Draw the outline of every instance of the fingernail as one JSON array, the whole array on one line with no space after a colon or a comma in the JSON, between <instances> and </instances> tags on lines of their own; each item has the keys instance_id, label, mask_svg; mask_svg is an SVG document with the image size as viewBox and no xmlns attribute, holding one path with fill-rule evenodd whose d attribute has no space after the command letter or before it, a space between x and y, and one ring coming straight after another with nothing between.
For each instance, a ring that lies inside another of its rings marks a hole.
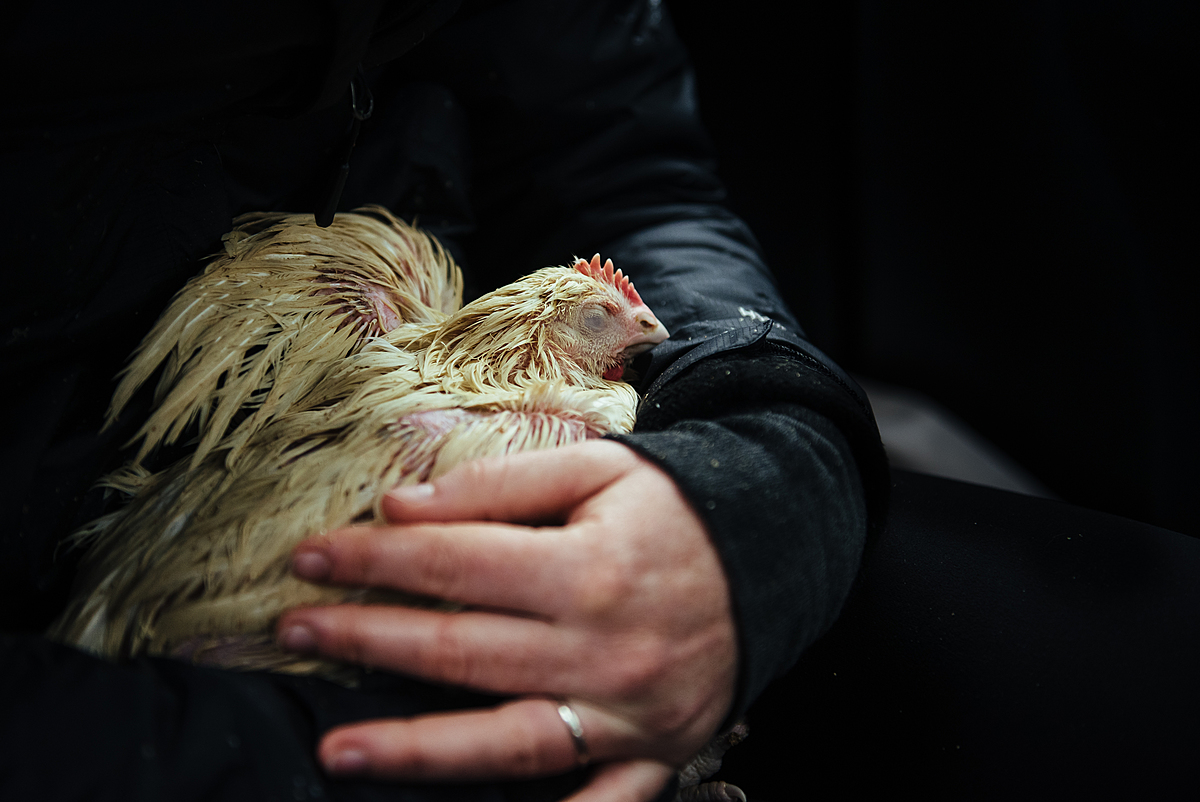
<instances>
[{"instance_id":1,"label":"fingernail","mask_svg":"<svg viewBox=\"0 0 1200 802\"><path fill-rule=\"evenodd\" d=\"M363 772L367 767L367 758L365 754L357 750L346 750L332 756L326 764L326 770L331 773L342 774L355 774Z\"/></svg>"},{"instance_id":2,"label":"fingernail","mask_svg":"<svg viewBox=\"0 0 1200 802\"><path fill-rule=\"evenodd\" d=\"M314 633L307 627L300 625L290 625L279 632L279 643L285 650L301 653L314 653L317 648L317 642Z\"/></svg>"},{"instance_id":3,"label":"fingernail","mask_svg":"<svg viewBox=\"0 0 1200 802\"><path fill-rule=\"evenodd\" d=\"M434 494L434 485L431 483L419 483L419 484L396 487L388 494L395 500L408 503L419 503L427 500Z\"/></svg>"},{"instance_id":4,"label":"fingernail","mask_svg":"<svg viewBox=\"0 0 1200 802\"><path fill-rule=\"evenodd\" d=\"M331 572L331 565L329 559L322 553L318 551L303 551L293 555L292 562L292 570L296 575L306 579L317 580L327 579Z\"/></svg>"}]
</instances>

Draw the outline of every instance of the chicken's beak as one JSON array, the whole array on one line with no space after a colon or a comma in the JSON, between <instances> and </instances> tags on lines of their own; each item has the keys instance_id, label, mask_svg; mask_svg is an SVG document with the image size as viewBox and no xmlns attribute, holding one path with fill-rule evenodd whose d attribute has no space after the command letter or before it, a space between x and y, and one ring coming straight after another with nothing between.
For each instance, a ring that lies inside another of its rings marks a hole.
<instances>
[{"instance_id":1,"label":"chicken's beak","mask_svg":"<svg viewBox=\"0 0 1200 802\"><path fill-rule=\"evenodd\" d=\"M635 323L638 333L630 339L623 352L627 360L649 350L669 337L669 333L664 325L647 309L643 309L635 317Z\"/></svg>"}]
</instances>

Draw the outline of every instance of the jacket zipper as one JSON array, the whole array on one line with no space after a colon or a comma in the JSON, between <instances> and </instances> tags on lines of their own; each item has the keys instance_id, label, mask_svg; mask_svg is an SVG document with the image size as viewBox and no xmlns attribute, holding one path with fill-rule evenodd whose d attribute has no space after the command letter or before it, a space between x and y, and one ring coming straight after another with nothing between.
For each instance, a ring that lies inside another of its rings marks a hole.
<instances>
[{"instance_id":1,"label":"jacket zipper","mask_svg":"<svg viewBox=\"0 0 1200 802\"><path fill-rule=\"evenodd\" d=\"M351 80L349 87L352 117L350 128L345 140L340 158L334 170L326 200L323 206L319 208L315 216L317 225L326 228L332 223L343 192L350 168L350 159L358 138L363 122L370 118L373 112L374 100L360 64Z\"/></svg>"}]
</instances>

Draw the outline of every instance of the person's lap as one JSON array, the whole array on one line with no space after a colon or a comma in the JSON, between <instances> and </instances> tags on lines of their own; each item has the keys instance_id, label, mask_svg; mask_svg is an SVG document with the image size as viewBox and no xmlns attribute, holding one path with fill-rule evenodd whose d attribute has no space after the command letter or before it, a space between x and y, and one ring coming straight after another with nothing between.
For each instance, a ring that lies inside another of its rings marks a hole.
<instances>
[{"instance_id":1,"label":"person's lap","mask_svg":"<svg viewBox=\"0 0 1200 802\"><path fill-rule=\"evenodd\" d=\"M890 518L837 625L750 709L750 739L730 752L719 776L744 788L752 800L871 798L879 792L911 789L925 798L1120 798L1176 796L1187 788L1200 744L1200 685L1193 675L1200 656L1200 539L1071 505L903 471L894 471Z\"/></svg>"}]
</instances>

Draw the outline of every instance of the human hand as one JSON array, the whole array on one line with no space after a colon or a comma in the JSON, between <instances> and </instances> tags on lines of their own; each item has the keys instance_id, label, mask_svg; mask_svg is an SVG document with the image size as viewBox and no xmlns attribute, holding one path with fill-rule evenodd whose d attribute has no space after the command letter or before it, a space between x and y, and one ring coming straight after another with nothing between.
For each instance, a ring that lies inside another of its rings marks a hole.
<instances>
[{"instance_id":1,"label":"human hand","mask_svg":"<svg viewBox=\"0 0 1200 802\"><path fill-rule=\"evenodd\" d=\"M293 571L307 579L346 585L394 588L463 603L463 612L443 612L392 606L351 605L293 610L280 618L279 642L289 648L517 698L490 709L365 722L331 729L319 744L319 757L329 773L401 780L512 779L561 773L577 766L576 745L556 710L560 699L577 711L596 770L571 802L653 799L673 773L711 738L732 704L737 666L736 639L726 578L702 523L667 474L629 449L613 441L591 441L577 446L466 463L431 484L397 489L383 504L390 525L345 529L303 542L294 552Z\"/></svg>"}]
</instances>

